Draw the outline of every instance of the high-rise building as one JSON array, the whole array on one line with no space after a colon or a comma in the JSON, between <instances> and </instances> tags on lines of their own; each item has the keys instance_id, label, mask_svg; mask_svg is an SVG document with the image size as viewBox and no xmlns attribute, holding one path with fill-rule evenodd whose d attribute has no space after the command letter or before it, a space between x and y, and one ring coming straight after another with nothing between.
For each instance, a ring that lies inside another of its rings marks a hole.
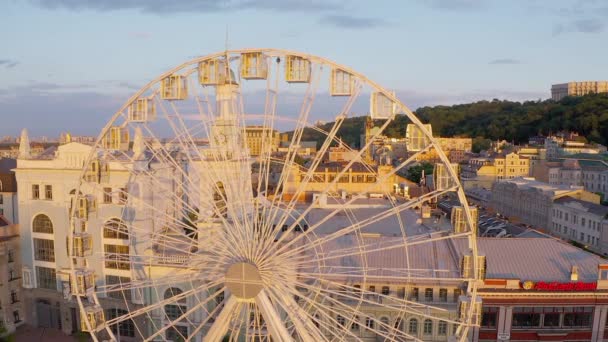
<instances>
[{"instance_id":1,"label":"high-rise building","mask_svg":"<svg viewBox=\"0 0 608 342\"><path fill-rule=\"evenodd\" d=\"M583 81L581 82L571 82L559 84L552 85L551 90L553 100L558 101L567 96L580 96L585 95L591 93L608 93L608 81Z\"/></svg>"}]
</instances>

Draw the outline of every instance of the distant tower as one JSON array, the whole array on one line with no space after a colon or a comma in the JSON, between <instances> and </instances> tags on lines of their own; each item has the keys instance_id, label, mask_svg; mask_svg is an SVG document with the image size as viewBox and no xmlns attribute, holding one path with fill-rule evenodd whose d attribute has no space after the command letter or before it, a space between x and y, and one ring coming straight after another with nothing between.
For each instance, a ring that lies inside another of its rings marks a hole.
<instances>
[{"instance_id":1,"label":"distant tower","mask_svg":"<svg viewBox=\"0 0 608 342\"><path fill-rule=\"evenodd\" d=\"M71 143L72 141L72 137L70 133L68 131L65 135L65 143L68 144L66 143Z\"/></svg>"},{"instance_id":2,"label":"distant tower","mask_svg":"<svg viewBox=\"0 0 608 342\"><path fill-rule=\"evenodd\" d=\"M29 138L27 129L24 128L21 133L19 149L19 154L18 158L21 159L30 159L31 157L31 151Z\"/></svg>"},{"instance_id":3,"label":"distant tower","mask_svg":"<svg viewBox=\"0 0 608 342\"><path fill-rule=\"evenodd\" d=\"M136 160L140 158L145 150L145 145L142 132L140 127L136 127L135 132L134 140L132 150L133 148L134 158Z\"/></svg>"}]
</instances>

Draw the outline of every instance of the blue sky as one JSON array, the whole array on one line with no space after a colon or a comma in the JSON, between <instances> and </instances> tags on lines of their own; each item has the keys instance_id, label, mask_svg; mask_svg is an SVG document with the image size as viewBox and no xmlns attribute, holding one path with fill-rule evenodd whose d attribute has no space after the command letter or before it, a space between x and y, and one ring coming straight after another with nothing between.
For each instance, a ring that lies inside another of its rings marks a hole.
<instances>
[{"instance_id":1,"label":"blue sky","mask_svg":"<svg viewBox=\"0 0 608 342\"><path fill-rule=\"evenodd\" d=\"M396 90L402 100L412 108L427 105L460 103L493 98L517 100L549 98L551 84L574 80L608 79L608 2L601 0L511 0L507 1L477 0L399 0L392 1L266 0L3 0L0 5L0 136L17 135L22 127L27 127L34 136L45 135L54 136L65 130L78 134L96 134L111 115L134 91L164 71L194 56L224 50L226 26L229 33L229 48L272 47L299 50L326 57L354 68L388 88Z\"/></svg>"}]
</instances>

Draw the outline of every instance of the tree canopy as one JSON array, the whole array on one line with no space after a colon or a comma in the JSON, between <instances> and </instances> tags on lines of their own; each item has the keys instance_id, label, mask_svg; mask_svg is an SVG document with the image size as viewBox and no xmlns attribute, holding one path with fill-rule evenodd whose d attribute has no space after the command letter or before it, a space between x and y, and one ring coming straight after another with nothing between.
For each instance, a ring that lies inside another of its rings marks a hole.
<instances>
[{"instance_id":1,"label":"tree canopy","mask_svg":"<svg viewBox=\"0 0 608 342\"><path fill-rule=\"evenodd\" d=\"M516 143L527 143L530 136L547 135L561 131L574 131L585 137L590 142L608 144L608 94L590 94L585 96L575 97L567 97L557 102L552 100L519 102L494 100L448 106L421 107L415 112L422 122L432 124L434 136L451 137L472 137L474 141L474 151L488 148L490 140L505 140ZM366 116L346 118L337 134L345 143L356 148L360 148L360 137L364 132ZM406 125L410 122L405 115L397 115L392 123L387 127L384 134L390 137L399 138L405 137ZM302 141L317 141L318 148L325 139L325 135L307 127L304 132ZM328 132L334 123L330 122L318 127ZM374 121L375 126L381 125L383 121Z\"/></svg>"}]
</instances>

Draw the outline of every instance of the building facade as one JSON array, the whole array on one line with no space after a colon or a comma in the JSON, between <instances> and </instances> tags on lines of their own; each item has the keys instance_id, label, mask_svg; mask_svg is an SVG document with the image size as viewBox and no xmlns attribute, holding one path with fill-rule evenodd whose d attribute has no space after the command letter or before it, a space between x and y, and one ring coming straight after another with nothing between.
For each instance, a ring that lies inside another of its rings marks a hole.
<instances>
[{"instance_id":1,"label":"building facade","mask_svg":"<svg viewBox=\"0 0 608 342\"><path fill-rule=\"evenodd\" d=\"M13 170L16 166L16 159L2 158L0 156L0 215L3 215L9 222L18 223L17 189L17 183Z\"/></svg>"},{"instance_id":2,"label":"building facade","mask_svg":"<svg viewBox=\"0 0 608 342\"><path fill-rule=\"evenodd\" d=\"M280 133L275 130L271 130L262 126L247 126L245 129L245 133L246 145L249 150L250 156L257 156L261 154L263 147L268 149L267 153L272 153L277 151L279 147L280 139Z\"/></svg>"},{"instance_id":3,"label":"building facade","mask_svg":"<svg viewBox=\"0 0 608 342\"><path fill-rule=\"evenodd\" d=\"M555 200L553 206L551 213L551 229L552 233L565 239L574 241L592 250L604 255L608 255L608 234L604 235L604 230L608 228L608 207L601 205L580 200L569 196L565 196Z\"/></svg>"},{"instance_id":4,"label":"building facade","mask_svg":"<svg viewBox=\"0 0 608 342\"><path fill-rule=\"evenodd\" d=\"M572 82L557 84L552 85L551 90L553 100L558 101L562 99L567 96L582 96L591 93L608 93L608 81L582 81L580 82Z\"/></svg>"},{"instance_id":5,"label":"building facade","mask_svg":"<svg viewBox=\"0 0 608 342\"><path fill-rule=\"evenodd\" d=\"M526 157L521 156L514 152L506 154L496 154L486 158L474 158L470 159L468 164L462 167L461 180L465 188L479 187L488 189L491 188L493 183L498 181L512 179L518 177L528 177L530 170L530 160Z\"/></svg>"},{"instance_id":6,"label":"building facade","mask_svg":"<svg viewBox=\"0 0 608 342\"><path fill-rule=\"evenodd\" d=\"M7 334L14 332L16 328L24 323L25 312L24 311L21 284L21 265L19 231L18 225L8 221L4 216L0 215L0 317L0 327L4 328L4 333Z\"/></svg>"},{"instance_id":7,"label":"building facade","mask_svg":"<svg viewBox=\"0 0 608 342\"><path fill-rule=\"evenodd\" d=\"M568 196L598 204L599 202L599 196L595 194L585 191L582 187L556 186L537 181L532 178L519 177L517 178L495 182L492 187L492 195L491 206L496 212L513 219L544 229L548 229L551 225L551 212L553 205L553 201L561 197Z\"/></svg>"}]
</instances>

